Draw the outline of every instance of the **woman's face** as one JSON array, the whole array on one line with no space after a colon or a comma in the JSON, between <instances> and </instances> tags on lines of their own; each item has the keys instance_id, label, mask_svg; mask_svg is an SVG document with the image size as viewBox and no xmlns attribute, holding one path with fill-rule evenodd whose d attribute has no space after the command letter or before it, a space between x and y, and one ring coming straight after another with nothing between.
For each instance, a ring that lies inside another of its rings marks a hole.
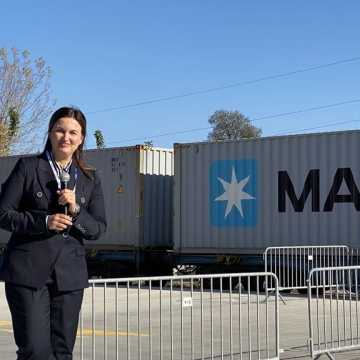
<instances>
[{"instance_id":1,"label":"woman's face","mask_svg":"<svg viewBox=\"0 0 360 360\"><path fill-rule=\"evenodd\" d=\"M49 136L51 143L53 152L55 157L64 158L71 158L73 154L81 143L82 143L84 138L82 134L82 130L81 126L78 121L72 118L68 117L64 117L57 120L51 131Z\"/></svg>"}]
</instances>

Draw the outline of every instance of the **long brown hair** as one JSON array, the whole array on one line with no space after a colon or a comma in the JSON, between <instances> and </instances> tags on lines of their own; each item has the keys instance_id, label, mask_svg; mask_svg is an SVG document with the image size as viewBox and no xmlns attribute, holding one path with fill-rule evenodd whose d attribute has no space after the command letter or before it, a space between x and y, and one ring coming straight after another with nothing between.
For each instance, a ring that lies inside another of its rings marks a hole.
<instances>
[{"instance_id":1,"label":"long brown hair","mask_svg":"<svg viewBox=\"0 0 360 360\"><path fill-rule=\"evenodd\" d=\"M45 145L44 152L47 150L51 151L52 148L51 143L49 136L51 131L56 123L60 118L68 117L74 119L78 122L81 127L81 131L83 136L83 140L76 150L73 155L73 159L79 167L87 177L92 179L93 177L92 173L95 169L87 165L83 159L83 148L86 136L86 117L80 109L73 107L61 107L53 113L50 119L48 127L48 137Z\"/></svg>"}]
</instances>

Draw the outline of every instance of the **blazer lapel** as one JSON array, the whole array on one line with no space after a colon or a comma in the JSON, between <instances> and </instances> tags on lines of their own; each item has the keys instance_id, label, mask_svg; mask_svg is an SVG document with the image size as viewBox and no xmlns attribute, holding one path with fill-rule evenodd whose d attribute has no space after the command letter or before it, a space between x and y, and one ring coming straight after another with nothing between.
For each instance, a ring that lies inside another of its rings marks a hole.
<instances>
[{"instance_id":1,"label":"blazer lapel","mask_svg":"<svg viewBox=\"0 0 360 360\"><path fill-rule=\"evenodd\" d=\"M45 153L44 153L39 156L39 160L37 170L38 180L43 191L49 202L51 200L53 191L56 191L55 185L57 186L56 180L52 170L48 161L46 157ZM53 190L52 186L53 184L54 188Z\"/></svg>"},{"instance_id":2,"label":"blazer lapel","mask_svg":"<svg viewBox=\"0 0 360 360\"><path fill-rule=\"evenodd\" d=\"M77 174L76 187L75 195L76 199L76 201L81 207L86 201L86 197L87 195L85 189L86 185L86 181L87 181L85 176L81 169L77 166L76 162L73 162L74 167L76 167Z\"/></svg>"},{"instance_id":3,"label":"blazer lapel","mask_svg":"<svg viewBox=\"0 0 360 360\"><path fill-rule=\"evenodd\" d=\"M46 157L45 152L39 156L39 160L37 170L38 179L42 189L49 202L50 200L51 202L52 194L56 192L57 188L57 182L49 163ZM87 179L81 169L77 165L74 160L72 167L76 167L77 176L76 183L76 200L79 205L83 205L87 202L87 198L88 194L86 192ZM75 171L71 171L71 176L73 180L74 178ZM70 187L73 188L73 186Z\"/></svg>"}]
</instances>

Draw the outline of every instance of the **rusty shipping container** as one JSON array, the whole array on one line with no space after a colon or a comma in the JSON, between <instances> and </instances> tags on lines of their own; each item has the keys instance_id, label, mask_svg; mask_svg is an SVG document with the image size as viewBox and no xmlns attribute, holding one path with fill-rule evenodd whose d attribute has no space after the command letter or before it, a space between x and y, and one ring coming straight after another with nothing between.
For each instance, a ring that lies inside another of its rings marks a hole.
<instances>
[{"instance_id":1,"label":"rusty shipping container","mask_svg":"<svg viewBox=\"0 0 360 360\"><path fill-rule=\"evenodd\" d=\"M360 130L339 132L271 137L228 142L175 144L174 149L175 158L174 239L175 250L179 253L224 254L259 253L269 246L287 246L344 244L359 248L360 230L360 160Z\"/></svg>"},{"instance_id":2,"label":"rusty shipping container","mask_svg":"<svg viewBox=\"0 0 360 360\"><path fill-rule=\"evenodd\" d=\"M173 154L172 150L156 148L148 148L142 145L126 147L89 150L85 151L86 162L97 169L102 180L108 224L108 230L104 237L95 242L87 242L87 245L98 249L121 250L134 250L150 248L155 249L167 248L172 246L172 192L173 170ZM19 157L14 156L0 158L0 184L5 181ZM0 229L0 246L6 245L10 234Z\"/></svg>"}]
</instances>

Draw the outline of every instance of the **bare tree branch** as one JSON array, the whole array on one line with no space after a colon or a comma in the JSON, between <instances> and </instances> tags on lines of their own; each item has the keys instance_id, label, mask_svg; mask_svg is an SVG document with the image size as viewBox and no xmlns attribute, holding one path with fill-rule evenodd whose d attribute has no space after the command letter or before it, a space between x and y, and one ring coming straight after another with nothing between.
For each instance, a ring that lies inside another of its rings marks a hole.
<instances>
[{"instance_id":1,"label":"bare tree branch","mask_svg":"<svg viewBox=\"0 0 360 360\"><path fill-rule=\"evenodd\" d=\"M16 48L12 48L9 53L5 48L0 48L0 155L7 155L11 153L24 153L38 150L39 140L42 142L43 135L48 118L55 105L55 101L51 100L50 91L50 85L51 69L46 64L43 58L31 59L30 52L26 50L19 52ZM18 123L18 127L16 131L8 131L12 121L12 117L16 116Z\"/></svg>"}]
</instances>

